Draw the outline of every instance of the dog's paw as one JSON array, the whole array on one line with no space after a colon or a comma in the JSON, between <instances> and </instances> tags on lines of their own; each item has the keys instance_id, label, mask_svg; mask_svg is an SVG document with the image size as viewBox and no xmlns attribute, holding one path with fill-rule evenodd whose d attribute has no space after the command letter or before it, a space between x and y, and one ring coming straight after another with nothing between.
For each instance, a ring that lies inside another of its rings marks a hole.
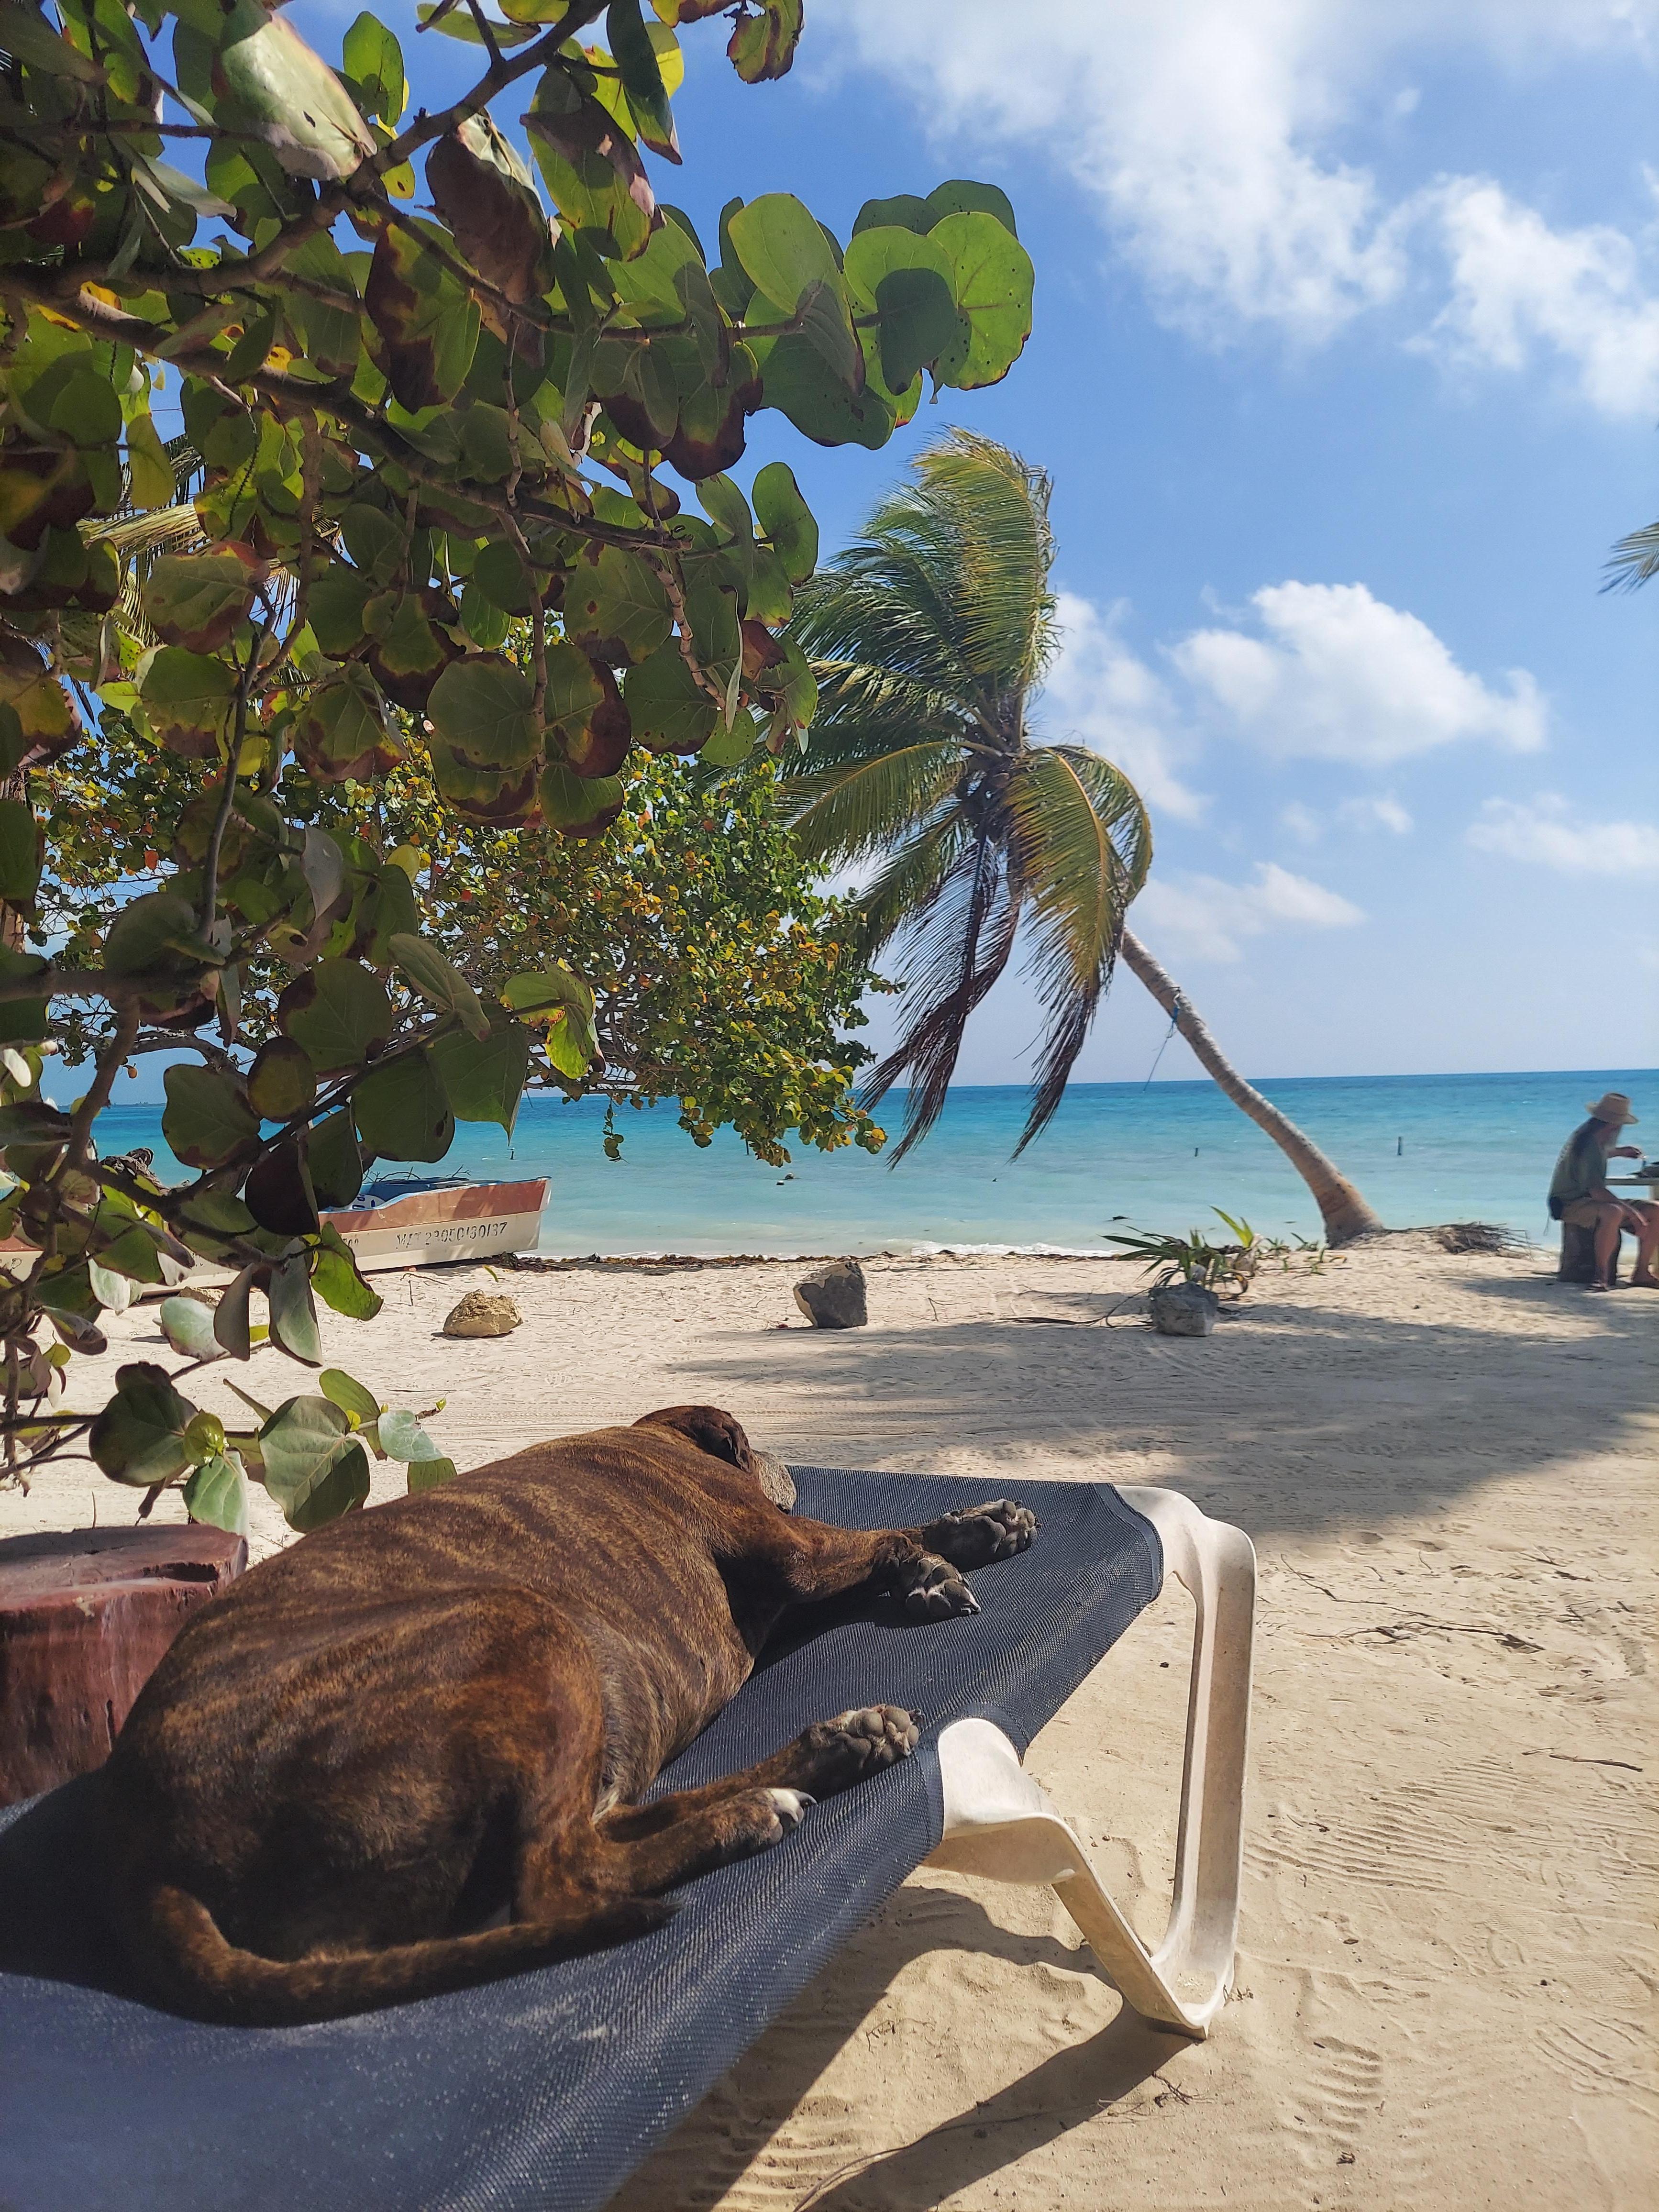
<instances>
[{"instance_id":1,"label":"dog's paw","mask_svg":"<svg viewBox=\"0 0 1659 2212\"><path fill-rule=\"evenodd\" d=\"M944 1558L926 1557L918 1563L911 1584L902 1594L906 1612L914 1620L933 1620L980 1613L981 1607L955 1565Z\"/></svg>"},{"instance_id":2,"label":"dog's paw","mask_svg":"<svg viewBox=\"0 0 1659 2212\"><path fill-rule=\"evenodd\" d=\"M818 1794L843 1790L911 1754L919 1739L919 1727L911 1715L899 1707L883 1705L850 1711L807 1728L798 1741L799 1770Z\"/></svg>"},{"instance_id":3,"label":"dog's paw","mask_svg":"<svg viewBox=\"0 0 1659 2212\"><path fill-rule=\"evenodd\" d=\"M790 1788L771 1788L763 1793L769 1801L776 1832L766 1838L768 1842L780 1841L799 1826L806 1811L817 1802L815 1797L800 1790Z\"/></svg>"},{"instance_id":4,"label":"dog's paw","mask_svg":"<svg viewBox=\"0 0 1659 2212\"><path fill-rule=\"evenodd\" d=\"M928 1550L962 1571L975 1570L1014 1555L1030 1547L1038 1524L1036 1515L1012 1499L991 1500L945 1516L922 1532Z\"/></svg>"}]
</instances>

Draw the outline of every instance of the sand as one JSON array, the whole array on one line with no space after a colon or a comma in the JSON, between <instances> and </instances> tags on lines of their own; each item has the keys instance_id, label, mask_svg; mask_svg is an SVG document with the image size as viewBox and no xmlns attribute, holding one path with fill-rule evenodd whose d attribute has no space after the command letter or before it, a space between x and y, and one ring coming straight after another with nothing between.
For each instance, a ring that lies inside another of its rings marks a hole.
<instances>
[{"instance_id":1,"label":"sand","mask_svg":"<svg viewBox=\"0 0 1659 2212\"><path fill-rule=\"evenodd\" d=\"M1318 1271L1263 1277L1243 1311L1206 1340L1162 1340L1121 1313L1117 1327L1021 1324L1018 1313L1101 1311L1136 1279L1124 1266L1019 1258L872 1263L869 1328L836 1336L797 1326L787 1264L679 1271L606 1267L491 1279L481 1268L392 1278L377 1323L329 1323L329 1352L394 1402L449 1401L430 1431L463 1467L532 1440L692 1399L729 1406L763 1444L799 1459L983 1473L997 1492L1033 1477L1169 1483L1252 1534L1262 1568L1255 1712L1238 1986L1207 2045L1152 2033L1127 2015L1049 1894L919 1875L750 2051L618 2199L629 2212L899 2212L1212 2207L1647 2208L1659 2159L1653 1996L1659 1985L1653 1707L1656 1295L1592 1297L1550 1282L1548 1257L1452 1257L1412 1235L1361 1248ZM1172 1588L1036 1741L1028 1759L1152 1936L1170 1875L1190 1610ZM0 1498L0 1531L130 1520L136 1499L81 1465ZM434 1334L447 1306L472 1285L510 1289L527 1318L510 1339L452 1344ZM263 1354L238 1379L270 1401L301 1385L296 1370ZM143 1311L120 1325L140 1357L161 1349ZM266 1503L253 1550L284 1535ZM229 1410L216 1376L197 1395Z\"/></svg>"}]
</instances>

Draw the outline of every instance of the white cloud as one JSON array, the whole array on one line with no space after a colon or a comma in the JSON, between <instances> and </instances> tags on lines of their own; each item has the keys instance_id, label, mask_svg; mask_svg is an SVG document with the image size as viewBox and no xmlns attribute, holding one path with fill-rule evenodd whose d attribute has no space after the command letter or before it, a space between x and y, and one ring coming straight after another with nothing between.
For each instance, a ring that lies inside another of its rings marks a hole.
<instances>
[{"instance_id":1,"label":"white cloud","mask_svg":"<svg viewBox=\"0 0 1659 2212\"><path fill-rule=\"evenodd\" d=\"M1253 882L1235 885L1207 874L1151 878L1134 904L1135 927L1176 958L1232 963L1242 957L1239 940L1284 927L1324 929L1354 926L1364 919L1361 910L1339 894L1270 862L1258 864Z\"/></svg>"},{"instance_id":2,"label":"white cloud","mask_svg":"<svg viewBox=\"0 0 1659 2212\"><path fill-rule=\"evenodd\" d=\"M1341 154L1343 131L1391 113L1397 130L1415 103L1407 66L1437 46L1511 70L1600 47L1644 58L1659 17L1650 0L1046 0L1038 28L1021 33L999 0L846 0L817 18L842 51L913 95L938 136L1037 144L1094 199L1114 243L1139 270L1164 317L1209 337L1229 337L1244 325L1274 325L1298 343L1316 343L1402 294L1415 258L1449 262L1452 301L1438 326L1439 341L1486 361L1518 360L1540 343L1565 356L1592 404L1619 414L1645 404L1650 337L1631 242L1612 229L1560 234L1476 178L1423 183L1390 204L1370 173Z\"/></svg>"},{"instance_id":3,"label":"white cloud","mask_svg":"<svg viewBox=\"0 0 1659 2212\"><path fill-rule=\"evenodd\" d=\"M1547 708L1534 680L1524 669L1510 671L1501 690L1460 667L1441 640L1418 617L1376 599L1364 585L1311 585L1289 581L1258 591L1253 599L1266 638L1228 629L1197 631L1173 649L1172 659L1194 685L1206 693L1234 730L1273 753L1382 766L1457 740L1482 738L1520 752L1537 750L1546 741Z\"/></svg>"},{"instance_id":4,"label":"white cloud","mask_svg":"<svg viewBox=\"0 0 1659 2212\"><path fill-rule=\"evenodd\" d=\"M1329 820L1336 824L1364 831L1383 830L1398 836L1410 835L1414 827L1413 818L1398 800L1389 795L1369 795L1342 800ZM1301 842L1310 846L1322 841L1329 825L1325 817L1299 801L1288 804L1280 812L1281 827Z\"/></svg>"},{"instance_id":5,"label":"white cloud","mask_svg":"<svg viewBox=\"0 0 1659 2212\"><path fill-rule=\"evenodd\" d=\"M1185 749L1176 711L1160 678L1124 644L1118 631L1125 608L1101 611L1079 594L1060 592L1057 616L1063 646L1044 684L1038 719L1042 735L1052 740L1080 742L1121 767L1150 806L1186 821L1198 818L1206 802L1182 781L1176 767Z\"/></svg>"},{"instance_id":6,"label":"white cloud","mask_svg":"<svg viewBox=\"0 0 1659 2212\"><path fill-rule=\"evenodd\" d=\"M1589 822L1575 817L1566 800L1558 794L1540 793L1530 805L1492 799L1465 835L1474 848L1570 874L1612 876L1659 873L1659 824L1632 821Z\"/></svg>"},{"instance_id":7,"label":"white cloud","mask_svg":"<svg viewBox=\"0 0 1659 2212\"><path fill-rule=\"evenodd\" d=\"M1537 344L1552 348L1575 368L1585 397L1608 416L1644 416L1659 405L1659 300L1646 295L1637 249L1625 234L1605 225L1558 232L1490 180L1460 178L1437 194L1454 289L1427 342L1452 357L1515 371L1527 367Z\"/></svg>"}]
</instances>

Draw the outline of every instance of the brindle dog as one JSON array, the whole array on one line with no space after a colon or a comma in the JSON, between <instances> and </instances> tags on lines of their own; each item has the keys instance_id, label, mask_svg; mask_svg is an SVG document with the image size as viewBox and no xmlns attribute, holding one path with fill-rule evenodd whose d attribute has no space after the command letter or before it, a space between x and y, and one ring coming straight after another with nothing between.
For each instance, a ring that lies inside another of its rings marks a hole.
<instances>
[{"instance_id":1,"label":"brindle dog","mask_svg":"<svg viewBox=\"0 0 1659 2212\"><path fill-rule=\"evenodd\" d=\"M1029 1510L1000 1499L906 1530L854 1531L790 1516L766 1493L759 1460L735 1419L713 1407L680 1406L618 1427L544 1444L448 1481L438 1491L350 1516L258 1566L191 1620L138 1698L101 1777L115 1919L128 1954L154 1997L195 2017L246 2026L319 2021L480 1982L612 1943L657 1925L673 1911L664 1893L722 1863L778 1842L812 1804L910 1753L918 1729L907 1712L883 1705L819 1723L749 1771L640 1805L641 1792L736 1694L785 1608L870 1585L895 1592L923 1620L978 1610L962 1574L1026 1548L1036 1524Z\"/></svg>"}]
</instances>

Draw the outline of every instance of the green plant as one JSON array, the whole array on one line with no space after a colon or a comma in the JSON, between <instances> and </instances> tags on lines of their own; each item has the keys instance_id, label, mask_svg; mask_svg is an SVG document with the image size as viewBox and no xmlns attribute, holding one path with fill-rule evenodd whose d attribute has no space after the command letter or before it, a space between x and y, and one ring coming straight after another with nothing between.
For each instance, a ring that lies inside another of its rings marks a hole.
<instances>
[{"instance_id":1,"label":"green plant","mask_svg":"<svg viewBox=\"0 0 1659 2212\"><path fill-rule=\"evenodd\" d=\"M318 1367L317 1300L362 1318L380 1304L322 1214L354 1197L368 1161L441 1158L459 1117L511 1125L532 1063L579 1084L600 1052L592 985L558 956L477 988L422 926L420 853L388 839L372 799L327 823L318 788L377 786L417 746L444 813L489 834L533 824L592 844L623 809L623 763L635 748L724 765L795 745L815 711L815 683L787 622L817 556L817 525L783 461L736 486L749 416L770 406L819 445L883 444L934 382L971 389L1006 374L1029 331L1031 270L1002 194L970 183L865 206L845 246L787 192L726 206L713 266L689 218L656 201L640 152L679 160L670 100L683 64L672 24L719 12L696 0L536 0L423 9L423 27L473 46L482 74L449 107L410 118L399 41L366 13L347 28L336 70L260 0L3 0L0 19L0 1231L24 1248L0 1286L5 1470L15 1475L85 1443L107 1473L149 1488L222 1458L212 1420L133 1365L96 1417L64 1407L65 1357L103 1352L102 1313L205 1261L233 1273L213 1319L220 1348L247 1358L256 1291L277 1350ZM82 746L105 789L129 772L155 789L180 769L194 786L131 882L89 916L41 904L41 814L61 852ZM135 1054L167 1048L194 1055L167 1073L166 1139L195 1179L169 1190L136 1163L100 1158L98 1121ZM325 1391L270 1416L340 1446L315 1476L274 1479L307 1516L355 1502L357 1438ZM770 0L738 21L726 52L750 84L788 70L801 15L795 0ZM92 1059L86 1093L64 1111L40 1095L43 1056L61 1042ZM531 149L558 220L490 106L523 83ZM185 437L164 446L152 402L176 393ZM170 140L203 158L199 181L162 159ZM199 1484L191 1510L209 1517L229 1480Z\"/></svg>"},{"instance_id":2,"label":"green plant","mask_svg":"<svg viewBox=\"0 0 1659 2212\"><path fill-rule=\"evenodd\" d=\"M1289 1248L1262 1243L1248 1223L1216 1208L1212 1209L1232 1234L1231 1242L1212 1243L1197 1227L1184 1236L1150 1231L1107 1232L1107 1241L1124 1247L1127 1254L1142 1258L1157 1289L1178 1279L1240 1298L1246 1293L1265 1257Z\"/></svg>"}]
</instances>

